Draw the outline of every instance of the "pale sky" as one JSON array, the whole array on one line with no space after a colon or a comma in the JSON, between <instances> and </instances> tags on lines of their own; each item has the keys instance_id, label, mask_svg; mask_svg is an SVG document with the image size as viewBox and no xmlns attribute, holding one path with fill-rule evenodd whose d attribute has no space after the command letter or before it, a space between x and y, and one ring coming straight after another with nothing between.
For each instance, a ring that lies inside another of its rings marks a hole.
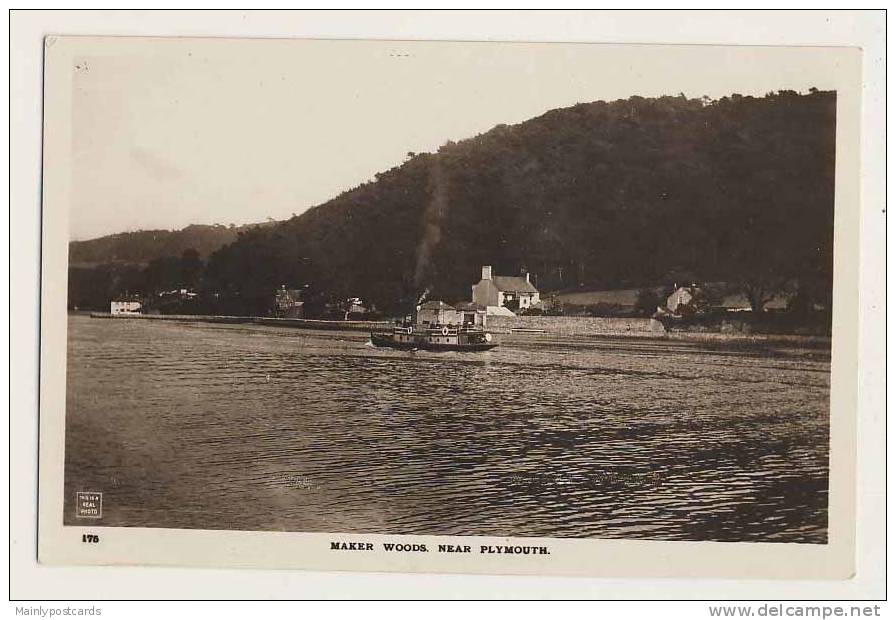
<instances>
[{"instance_id":1,"label":"pale sky","mask_svg":"<svg viewBox=\"0 0 896 620\"><path fill-rule=\"evenodd\" d=\"M653 46L194 39L102 39L87 45L72 67L72 187L71 238L86 239L117 232L156 228L180 228L192 223L242 224L290 217L373 178L374 174L402 163L409 151L430 153L446 142L466 139L500 124L515 124L553 109L590 101L684 93L688 97L758 94L781 89L830 88L828 49L808 48Z\"/></svg>"}]
</instances>

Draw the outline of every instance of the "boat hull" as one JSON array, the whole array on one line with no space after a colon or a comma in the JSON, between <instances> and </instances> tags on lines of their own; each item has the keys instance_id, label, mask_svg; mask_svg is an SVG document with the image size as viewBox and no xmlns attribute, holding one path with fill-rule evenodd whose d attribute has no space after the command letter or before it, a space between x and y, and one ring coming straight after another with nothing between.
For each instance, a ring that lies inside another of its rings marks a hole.
<instances>
[{"instance_id":1,"label":"boat hull","mask_svg":"<svg viewBox=\"0 0 896 620\"><path fill-rule=\"evenodd\" d=\"M490 342L480 343L465 343L453 344L427 341L429 340L423 338L413 341L398 341L392 335L371 333L371 340L372 344L378 347L384 347L402 350L412 350L470 352L486 351L495 348L499 344Z\"/></svg>"}]
</instances>

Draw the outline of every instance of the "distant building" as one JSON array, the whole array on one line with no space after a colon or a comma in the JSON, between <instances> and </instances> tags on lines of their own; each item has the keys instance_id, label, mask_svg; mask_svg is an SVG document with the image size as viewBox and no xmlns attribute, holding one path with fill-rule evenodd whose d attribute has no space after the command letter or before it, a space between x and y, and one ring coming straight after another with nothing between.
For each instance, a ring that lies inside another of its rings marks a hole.
<instances>
[{"instance_id":1,"label":"distant building","mask_svg":"<svg viewBox=\"0 0 896 620\"><path fill-rule=\"evenodd\" d=\"M325 312L326 316L332 319L348 320L353 319L362 319L372 310L366 306L361 298L357 297L346 297L328 302L325 306Z\"/></svg>"},{"instance_id":2,"label":"distant building","mask_svg":"<svg viewBox=\"0 0 896 620\"><path fill-rule=\"evenodd\" d=\"M151 303L155 309L176 308L178 307L183 308L185 302L198 302L198 293L190 289L182 288L158 293L157 298L153 299Z\"/></svg>"},{"instance_id":3,"label":"distant building","mask_svg":"<svg viewBox=\"0 0 896 620\"><path fill-rule=\"evenodd\" d=\"M701 288L695 284L687 286L680 286L667 298L664 310L676 315L682 315L696 312L701 298ZM751 305L744 293L735 293L726 295L712 304L712 308L729 312L744 312L751 311ZM788 298L783 294L776 295L764 305L764 310L779 311L787 308Z\"/></svg>"},{"instance_id":4,"label":"distant building","mask_svg":"<svg viewBox=\"0 0 896 620\"><path fill-rule=\"evenodd\" d=\"M140 314L142 311L142 302L131 299L120 299L111 301L110 308L111 315L132 314Z\"/></svg>"},{"instance_id":5,"label":"distant building","mask_svg":"<svg viewBox=\"0 0 896 620\"><path fill-rule=\"evenodd\" d=\"M515 305L517 310L523 310L540 303L539 290L530 282L530 277L527 272L522 276L506 276L492 275L492 266L483 266L480 281L472 286L472 302L486 308L488 315L514 314L511 310L507 308L508 304Z\"/></svg>"},{"instance_id":6,"label":"distant building","mask_svg":"<svg viewBox=\"0 0 896 620\"><path fill-rule=\"evenodd\" d=\"M675 291L666 299L666 309L671 313L680 315L691 309L697 297L699 290L695 285L690 286L683 286L677 287Z\"/></svg>"},{"instance_id":7,"label":"distant building","mask_svg":"<svg viewBox=\"0 0 896 620\"><path fill-rule=\"evenodd\" d=\"M304 315L304 303L302 299L302 289L288 289L284 286L283 286L276 292L275 299L275 313L278 318L302 318Z\"/></svg>"},{"instance_id":8,"label":"distant building","mask_svg":"<svg viewBox=\"0 0 896 620\"><path fill-rule=\"evenodd\" d=\"M190 289L184 288L174 289L169 291L165 291L158 293L159 297L165 297L183 299L194 299L198 297L198 293Z\"/></svg>"},{"instance_id":9,"label":"distant building","mask_svg":"<svg viewBox=\"0 0 896 620\"><path fill-rule=\"evenodd\" d=\"M367 314L369 310L368 309L360 298L356 297L348 298L347 302L348 308L349 306L348 313L351 315L358 315Z\"/></svg>"}]
</instances>

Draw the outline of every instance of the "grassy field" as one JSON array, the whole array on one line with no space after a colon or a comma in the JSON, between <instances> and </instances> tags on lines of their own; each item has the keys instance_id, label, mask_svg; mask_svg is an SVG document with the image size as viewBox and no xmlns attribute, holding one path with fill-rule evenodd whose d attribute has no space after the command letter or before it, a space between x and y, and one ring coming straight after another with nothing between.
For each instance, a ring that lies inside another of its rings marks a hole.
<instances>
[{"instance_id":1,"label":"grassy field","mask_svg":"<svg viewBox=\"0 0 896 620\"><path fill-rule=\"evenodd\" d=\"M582 306L595 305L600 303L631 307L635 307L640 288L633 288L629 289L564 291L553 293L544 293L540 296L546 301L555 299L557 303ZM723 297L721 305L727 308L745 310L750 308L749 302L741 292L730 292ZM787 299L785 295L778 295L765 305L766 309L784 309L787 305ZM660 287L655 289L659 294L664 290L671 290Z\"/></svg>"},{"instance_id":2,"label":"grassy field","mask_svg":"<svg viewBox=\"0 0 896 620\"><path fill-rule=\"evenodd\" d=\"M569 291L553 293L546 293L541 296L545 301L555 299L557 303L565 304L586 306L601 303L618 305L623 306L635 306L639 289L615 289L617 290L579 291Z\"/></svg>"}]
</instances>

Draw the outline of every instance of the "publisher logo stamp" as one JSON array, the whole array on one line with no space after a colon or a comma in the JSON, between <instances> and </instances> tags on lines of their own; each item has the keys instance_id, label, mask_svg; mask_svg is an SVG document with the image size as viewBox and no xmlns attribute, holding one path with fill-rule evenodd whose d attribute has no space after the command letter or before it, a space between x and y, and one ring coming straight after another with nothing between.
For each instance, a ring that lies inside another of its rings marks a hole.
<instances>
[{"instance_id":1,"label":"publisher logo stamp","mask_svg":"<svg viewBox=\"0 0 896 620\"><path fill-rule=\"evenodd\" d=\"M96 492L76 492L76 517L81 518L102 518L102 493Z\"/></svg>"}]
</instances>

